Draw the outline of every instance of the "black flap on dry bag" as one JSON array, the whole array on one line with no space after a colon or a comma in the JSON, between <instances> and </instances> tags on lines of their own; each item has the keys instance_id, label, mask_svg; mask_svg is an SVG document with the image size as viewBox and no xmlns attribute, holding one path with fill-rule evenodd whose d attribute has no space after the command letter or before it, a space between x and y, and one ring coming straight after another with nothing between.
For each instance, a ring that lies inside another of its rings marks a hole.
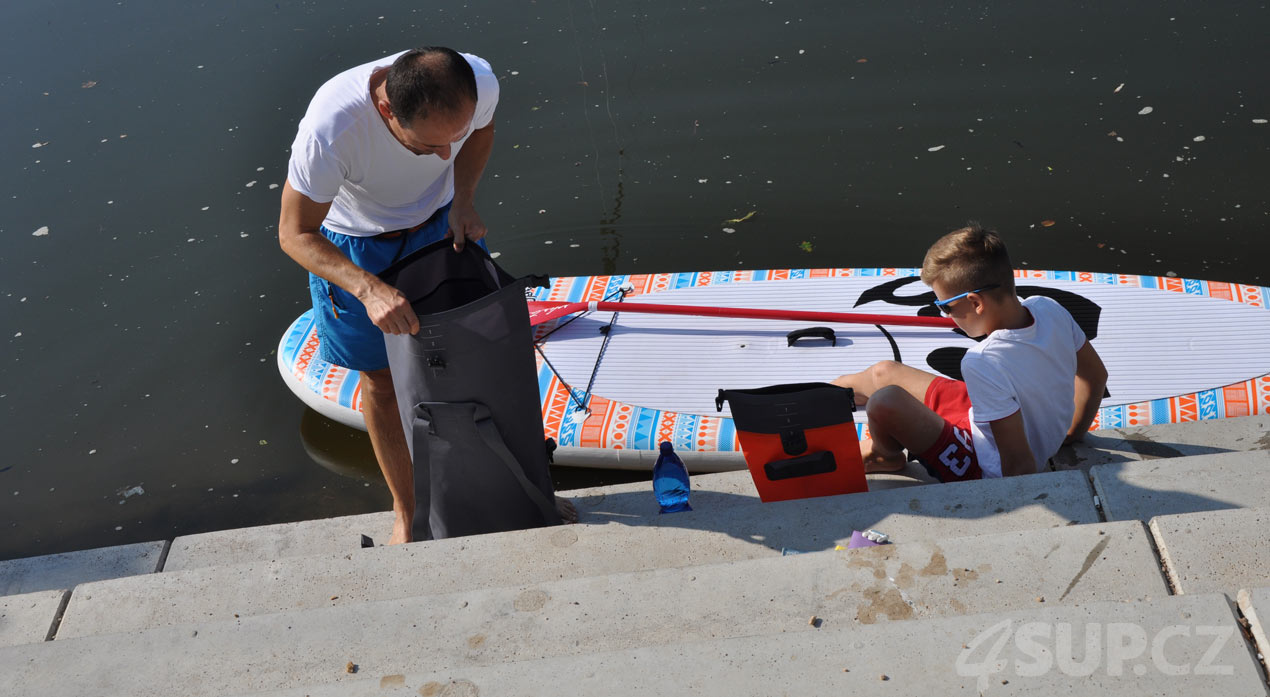
<instances>
[{"instance_id":1,"label":"black flap on dry bag","mask_svg":"<svg viewBox=\"0 0 1270 697\"><path fill-rule=\"evenodd\" d=\"M774 501L867 491L853 418L854 402L852 390L825 383L801 383L742 390L720 390L715 405L720 410L728 401L746 461L762 501Z\"/></svg>"},{"instance_id":2,"label":"black flap on dry bag","mask_svg":"<svg viewBox=\"0 0 1270 697\"><path fill-rule=\"evenodd\" d=\"M417 250L379 275L406 295L418 315L420 330L416 335L384 335L401 418L414 468L416 507L414 537L419 540L511 530L560 523L549 474L525 288L545 284L545 277L511 278L477 245L468 243L462 252L455 252L447 239Z\"/></svg>"}]
</instances>

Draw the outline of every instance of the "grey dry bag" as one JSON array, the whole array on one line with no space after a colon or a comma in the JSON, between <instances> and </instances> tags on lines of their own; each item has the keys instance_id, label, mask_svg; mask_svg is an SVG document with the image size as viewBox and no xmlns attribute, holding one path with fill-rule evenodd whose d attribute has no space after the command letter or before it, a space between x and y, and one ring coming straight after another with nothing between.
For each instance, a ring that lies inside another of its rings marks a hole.
<instances>
[{"instance_id":1,"label":"grey dry bag","mask_svg":"<svg viewBox=\"0 0 1270 697\"><path fill-rule=\"evenodd\" d=\"M548 469L548 452L543 430L538 383L525 292L528 287L545 285L545 277L511 278L477 244L467 244L462 252L455 252L448 238L416 250L378 275L407 296L419 318L420 330L416 335L384 335L401 418L414 467L416 510L412 532L418 541L560 524Z\"/></svg>"}]
</instances>

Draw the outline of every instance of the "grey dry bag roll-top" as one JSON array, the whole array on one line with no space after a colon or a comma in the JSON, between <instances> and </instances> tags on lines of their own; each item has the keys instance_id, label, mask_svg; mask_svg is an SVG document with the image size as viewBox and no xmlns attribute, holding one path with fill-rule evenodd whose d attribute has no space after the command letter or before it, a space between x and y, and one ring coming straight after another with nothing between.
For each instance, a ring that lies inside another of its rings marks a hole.
<instances>
[{"instance_id":1,"label":"grey dry bag roll-top","mask_svg":"<svg viewBox=\"0 0 1270 697\"><path fill-rule=\"evenodd\" d=\"M435 539L560 524L549 474L525 288L545 284L545 277L512 278L496 265L485 251L473 243L456 253L447 239L415 251L380 274L381 278L404 293L419 317L420 329L416 335L384 335L403 426L413 462L416 506L413 530L415 540Z\"/></svg>"}]
</instances>

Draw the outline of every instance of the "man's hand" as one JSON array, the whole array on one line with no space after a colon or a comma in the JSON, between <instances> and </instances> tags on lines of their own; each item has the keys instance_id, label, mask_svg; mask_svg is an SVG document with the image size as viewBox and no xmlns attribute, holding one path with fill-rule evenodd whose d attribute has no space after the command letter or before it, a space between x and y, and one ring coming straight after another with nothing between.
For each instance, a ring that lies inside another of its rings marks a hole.
<instances>
[{"instance_id":1,"label":"man's hand","mask_svg":"<svg viewBox=\"0 0 1270 697\"><path fill-rule=\"evenodd\" d=\"M462 251L467 241L476 241L481 239L486 235L487 230L483 221L472 205L462 205L455 203L450 210L448 218L449 232L447 236L452 238L455 251Z\"/></svg>"},{"instance_id":2,"label":"man's hand","mask_svg":"<svg viewBox=\"0 0 1270 697\"><path fill-rule=\"evenodd\" d=\"M406 297L397 289L376 279L358 298L367 309L369 319L386 334L415 334L420 330L417 316Z\"/></svg>"}]
</instances>

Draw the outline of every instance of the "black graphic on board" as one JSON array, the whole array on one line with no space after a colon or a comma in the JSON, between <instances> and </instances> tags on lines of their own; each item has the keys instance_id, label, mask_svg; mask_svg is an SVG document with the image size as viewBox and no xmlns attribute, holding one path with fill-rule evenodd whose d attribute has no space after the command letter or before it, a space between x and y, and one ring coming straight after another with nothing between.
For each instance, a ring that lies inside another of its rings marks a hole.
<instances>
[{"instance_id":1,"label":"black graphic on board","mask_svg":"<svg viewBox=\"0 0 1270 697\"><path fill-rule=\"evenodd\" d=\"M1043 296L1051 298L1067 309L1089 340L1096 338L1102 307L1082 296L1065 290L1046 287L1022 285L1016 287L1016 293L1021 298ZM935 293L929 290L915 295L898 295L897 291L906 286L920 281L920 277L901 277L882 283L863 292L855 304L855 308L875 301L905 307L918 307L918 316L939 316L940 312L933 304L936 299ZM967 349L959 346L948 346L933 350L926 357L927 366L939 373L956 380L963 380L959 364ZM951 329L955 333L966 336L961 329ZM977 341L983 337L972 338Z\"/></svg>"}]
</instances>

